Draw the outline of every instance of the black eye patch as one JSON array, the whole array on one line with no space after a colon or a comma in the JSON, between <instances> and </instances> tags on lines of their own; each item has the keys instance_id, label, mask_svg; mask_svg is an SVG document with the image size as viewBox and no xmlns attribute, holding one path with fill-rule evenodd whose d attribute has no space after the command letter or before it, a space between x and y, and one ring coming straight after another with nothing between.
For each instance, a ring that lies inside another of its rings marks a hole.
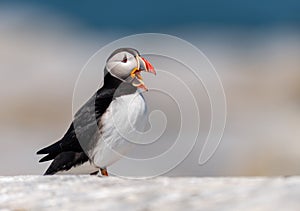
<instances>
[{"instance_id":1,"label":"black eye patch","mask_svg":"<svg viewBox=\"0 0 300 211\"><path fill-rule=\"evenodd\" d=\"M127 62L127 57L128 56L124 55L122 62L125 63Z\"/></svg>"}]
</instances>

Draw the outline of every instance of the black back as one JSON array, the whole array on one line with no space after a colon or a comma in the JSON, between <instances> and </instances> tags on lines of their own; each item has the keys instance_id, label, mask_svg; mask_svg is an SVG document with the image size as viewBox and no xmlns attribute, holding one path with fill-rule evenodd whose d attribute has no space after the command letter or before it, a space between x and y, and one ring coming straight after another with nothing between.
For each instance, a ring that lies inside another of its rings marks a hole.
<instances>
[{"instance_id":1,"label":"black back","mask_svg":"<svg viewBox=\"0 0 300 211\"><path fill-rule=\"evenodd\" d=\"M81 107L75 115L73 121L64 136L57 142L49 146L38 151L37 154L48 154L38 162L43 162L55 159L54 160L46 171L45 175L58 173L58 171L67 170L78 165L80 165L88 161L89 159L84 150L93 145L92 141L94 136L99 130L100 125L99 124L99 120L109 106L113 99L120 96L134 93L137 89L129 83L124 82L114 77L105 71L104 85Z\"/></svg>"}]
</instances>

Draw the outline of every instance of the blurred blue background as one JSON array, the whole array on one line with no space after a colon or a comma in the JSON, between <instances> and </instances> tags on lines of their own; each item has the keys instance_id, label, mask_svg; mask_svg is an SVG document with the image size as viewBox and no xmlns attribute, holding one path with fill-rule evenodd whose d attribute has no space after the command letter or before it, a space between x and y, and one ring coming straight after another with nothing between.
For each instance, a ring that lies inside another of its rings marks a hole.
<instances>
[{"instance_id":1,"label":"blurred blue background","mask_svg":"<svg viewBox=\"0 0 300 211\"><path fill-rule=\"evenodd\" d=\"M58 139L65 131L72 117L72 95L76 80L81 69L91 55L108 43L124 36L144 32L167 33L185 39L203 51L213 63L223 82L228 104L228 121L223 140L215 156L202 167L197 164L202 144L198 144L186 160L167 175L176 176L230 176L253 175L292 175L300 173L300 141L300 59L300 2L295 0L277 1L268 0L240 1L236 0L220 1L135 1L43 1L33 0L24 1L0 1L0 95L1 99L0 110L0 175L33 174L41 174L48 164L37 164L38 158L34 153L40 148Z\"/></svg>"},{"instance_id":2,"label":"blurred blue background","mask_svg":"<svg viewBox=\"0 0 300 211\"><path fill-rule=\"evenodd\" d=\"M230 27L255 28L274 27L284 25L299 27L300 17L300 3L296 0L276 1L268 0L262 0L246 1L232 0L222 1L218 0L206 1L158 1L160 0L144 1L135 0L129 1L63 1L55 0L46 2L37 0L18 1L14 0L10 1L2 1L2 5L8 5L17 7L28 8L32 7L38 10L43 9L56 14L64 16L87 27L103 30L128 30L135 32L142 30L143 32L148 31L169 29L175 27L183 27L190 26L198 27L202 25L212 27L219 27L226 26Z\"/></svg>"}]
</instances>

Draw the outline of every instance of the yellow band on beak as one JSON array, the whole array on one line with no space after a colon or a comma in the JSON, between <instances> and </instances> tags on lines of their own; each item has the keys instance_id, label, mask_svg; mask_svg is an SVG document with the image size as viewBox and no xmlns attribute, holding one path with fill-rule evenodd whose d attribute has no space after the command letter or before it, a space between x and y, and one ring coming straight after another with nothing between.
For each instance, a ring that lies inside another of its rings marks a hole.
<instances>
[{"instance_id":1,"label":"yellow band on beak","mask_svg":"<svg viewBox=\"0 0 300 211\"><path fill-rule=\"evenodd\" d=\"M136 66L131 72L130 74L133 79L136 75L135 74L135 72L139 70Z\"/></svg>"},{"instance_id":2,"label":"yellow band on beak","mask_svg":"<svg viewBox=\"0 0 300 211\"><path fill-rule=\"evenodd\" d=\"M137 67L136 67L132 70L130 74L133 79L135 76L136 76L141 79L142 79L140 75L136 75L135 72L139 70L140 66L140 62L138 58L138 56L136 57L135 58L137 62Z\"/></svg>"}]
</instances>

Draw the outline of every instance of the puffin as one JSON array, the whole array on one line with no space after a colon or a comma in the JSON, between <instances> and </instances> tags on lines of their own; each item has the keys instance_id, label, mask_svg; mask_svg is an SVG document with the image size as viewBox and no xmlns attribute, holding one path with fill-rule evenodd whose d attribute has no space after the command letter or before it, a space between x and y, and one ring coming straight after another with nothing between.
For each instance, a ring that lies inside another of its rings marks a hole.
<instances>
[{"instance_id":1,"label":"puffin","mask_svg":"<svg viewBox=\"0 0 300 211\"><path fill-rule=\"evenodd\" d=\"M107 168L129 152L132 148L134 144L128 140L127 134L135 130L143 128L146 124L147 120L147 109L146 102L142 94L144 91L148 91L140 72L148 72L156 75L156 71L150 62L140 55L137 49L129 48L119 48L112 52L106 61L104 69L104 83L80 109L74 115L73 120L68 129L62 138L56 142L38 151L38 155L42 154L45 156L38 161L41 162L52 161L44 175L51 175L63 172L67 172L85 165L91 166L94 172L86 172L92 175L108 176Z\"/></svg>"}]
</instances>

